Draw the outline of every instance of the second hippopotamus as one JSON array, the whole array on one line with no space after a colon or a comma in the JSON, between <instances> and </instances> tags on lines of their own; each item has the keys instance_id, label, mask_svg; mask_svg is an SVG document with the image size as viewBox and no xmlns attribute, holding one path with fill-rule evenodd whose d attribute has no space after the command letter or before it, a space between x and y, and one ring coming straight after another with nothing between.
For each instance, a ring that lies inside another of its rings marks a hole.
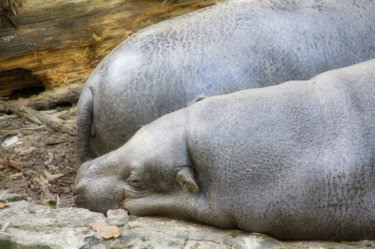
<instances>
[{"instance_id":1,"label":"second hippopotamus","mask_svg":"<svg viewBox=\"0 0 375 249\"><path fill-rule=\"evenodd\" d=\"M124 41L99 64L86 83L77 107L77 123L78 151L83 161L104 154L121 146L142 126L165 114L185 107L187 103L202 95L209 96L224 94L244 89L262 87L278 84L290 80L305 80L321 72L346 66L370 59L375 58L375 2L368 0L315 0L293 1L271 0L229 0L214 6L153 25L135 34Z\"/></svg>"}]
</instances>

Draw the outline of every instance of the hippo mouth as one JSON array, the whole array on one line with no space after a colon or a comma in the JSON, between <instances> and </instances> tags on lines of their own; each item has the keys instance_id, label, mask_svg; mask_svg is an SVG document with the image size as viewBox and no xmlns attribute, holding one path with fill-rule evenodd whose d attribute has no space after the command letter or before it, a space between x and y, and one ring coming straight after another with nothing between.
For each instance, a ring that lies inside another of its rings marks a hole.
<instances>
[{"instance_id":1,"label":"hippo mouth","mask_svg":"<svg viewBox=\"0 0 375 249\"><path fill-rule=\"evenodd\" d=\"M142 198L147 196L147 191L137 191L130 189L126 189L125 192L125 199L135 199Z\"/></svg>"}]
</instances>

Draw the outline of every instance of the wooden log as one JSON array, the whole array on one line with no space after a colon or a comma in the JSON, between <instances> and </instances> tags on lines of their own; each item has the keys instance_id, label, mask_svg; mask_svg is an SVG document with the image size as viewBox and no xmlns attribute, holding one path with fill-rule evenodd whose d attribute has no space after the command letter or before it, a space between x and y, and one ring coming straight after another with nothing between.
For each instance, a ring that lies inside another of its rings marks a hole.
<instances>
[{"instance_id":1,"label":"wooden log","mask_svg":"<svg viewBox=\"0 0 375 249\"><path fill-rule=\"evenodd\" d=\"M7 18L2 18L2 28L0 25L0 96L5 96L15 89L29 86L42 85L47 88L85 82L93 69L99 63L101 59L123 40L136 31L156 22L189 12L218 2L222 0L167 0L161 1L153 0L66 0L62 1L50 0L29 0L18 9L18 15ZM19 76L15 70L22 71L25 77Z\"/></svg>"},{"instance_id":2,"label":"wooden log","mask_svg":"<svg viewBox=\"0 0 375 249\"><path fill-rule=\"evenodd\" d=\"M42 86L43 84L33 76L31 71L19 68L16 69L7 71L0 72L0 96L8 96L14 91L18 89L35 87Z\"/></svg>"},{"instance_id":3,"label":"wooden log","mask_svg":"<svg viewBox=\"0 0 375 249\"><path fill-rule=\"evenodd\" d=\"M69 104L75 104L78 100L83 87L81 84L72 84L66 87L50 89L37 95L34 95L30 97L25 99L23 98L15 100L0 100L0 113L5 113L11 111L6 106L25 106L37 110L48 110L60 105Z\"/></svg>"}]
</instances>

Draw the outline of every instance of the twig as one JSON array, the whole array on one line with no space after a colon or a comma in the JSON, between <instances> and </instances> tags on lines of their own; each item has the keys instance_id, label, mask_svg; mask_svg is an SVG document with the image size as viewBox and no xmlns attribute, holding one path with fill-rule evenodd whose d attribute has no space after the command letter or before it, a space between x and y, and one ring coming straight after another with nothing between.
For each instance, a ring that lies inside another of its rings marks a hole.
<instances>
[{"instance_id":1,"label":"twig","mask_svg":"<svg viewBox=\"0 0 375 249\"><path fill-rule=\"evenodd\" d=\"M10 235L4 232L0 232L1 235L10 236Z\"/></svg>"},{"instance_id":2,"label":"twig","mask_svg":"<svg viewBox=\"0 0 375 249\"><path fill-rule=\"evenodd\" d=\"M26 174L26 171L22 169L15 164L0 150L0 157L3 159L4 163L10 167L11 167L16 170L23 173L24 174Z\"/></svg>"},{"instance_id":3,"label":"twig","mask_svg":"<svg viewBox=\"0 0 375 249\"><path fill-rule=\"evenodd\" d=\"M73 129L61 123L62 122L58 119L48 115L41 112L25 106L23 106L22 109L29 114L34 116L35 117L40 121L56 131L61 131L59 132L67 133L71 135L74 135L74 133Z\"/></svg>"},{"instance_id":4,"label":"twig","mask_svg":"<svg viewBox=\"0 0 375 249\"><path fill-rule=\"evenodd\" d=\"M29 114L22 111L22 107L20 106L6 104L2 106L6 112L11 112L21 117L23 117L29 121L35 123L39 125L42 125L43 123L33 116Z\"/></svg>"},{"instance_id":5,"label":"twig","mask_svg":"<svg viewBox=\"0 0 375 249\"><path fill-rule=\"evenodd\" d=\"M19 117L16 115L3 115L5 116L0 116L0 120L13 119Z\"/></svg>"},{"instance_id":6,"label":"twig","mask_svg":"<svg viewBox=\"0 0 375 249\"><path fill-rule=\"evenodd\" d=\"M163 8L167 1L168 0L164 0L161 5L160 8L161 10Z\"/></svg>"},{"instance_id":7,"label":"twig","mask_svg":"<svg viewBox=\"0 0 375 249\"><path fill-rule=\"evenodd\" d=\"M0 231L1 233L5 233L7 229L10 224L10 222L8 222L3 225L1 230Z\"/></svg>"},{"instance_id":8,"label":"twig","mask_svg":"<svg viewBox=\"0 0 375 249\"><path fill-rule=\"evenodd\" d=\"M30 121L39 125L45 124L48 127L53 129L53 130L73 135L75 134L73 129L72 128L65 125L58 119L41 112L25 106L21 106L15 105L7 104L3 106L4 110L12 112L16 114L21 117L23 117Z\"/></svg>"},{"instance_id":9,"label":"twig","mask_svg":"<svg viewBox=\"0 0 375 249\"><path fill-rule=\"evenodd\" d=\"M11 161L9 161L8 164L9 166L17 170L18 171L23 172L21 173L26 174L26 171L20 168Z\"/></svg>"}]
</instances>

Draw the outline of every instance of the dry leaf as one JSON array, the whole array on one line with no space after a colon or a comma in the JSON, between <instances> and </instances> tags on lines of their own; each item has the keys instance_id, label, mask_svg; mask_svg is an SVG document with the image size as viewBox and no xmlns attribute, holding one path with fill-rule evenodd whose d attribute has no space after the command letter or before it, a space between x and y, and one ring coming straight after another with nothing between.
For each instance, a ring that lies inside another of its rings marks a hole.
<instances>
[{"instance_id":1,"label":"dry leaf","mask_svg":"<svg viewBox=\"0 0 375 249\"><path fill-rule=\"evenodd\" d=\"M120 236L120 231L119 227L115 226L100 226L99 224L95 223L90 223L90 227L91 225L94 232L95 230L97 233L97 238L101 240L106 239L112 238L116 238Z\"/></svg>"},{"instance_id":2,"label":"dry leaf","mask_svg":"<svg viewBox=\"0 0 375 249\"><path fill-rule=\"evenodd\" d=\"M52 182L61 177L65 175L62 173L55 174L51 174L47 171L45 170L43 171L45 175L47 178L48 182Z\"/></svg>"},{"instance_id":3,"label":"dry leaf","mask_svg":"<svg viewBox=\"0 0 375 249\"><path fill-rule=\"evenodd\" d=\"M21 172L25 174L26 172L26 171L20 168L15 164L11 161L10 162L9 160L8 165L16 170Z\"/></svg>"},{"instance_id":4,"label":"dry leaf","mask_svg":"<svg viewBox=\"0 0 375 249\"><path fill-rule=\"evenodd\" d=\"M51 187L51 184L50 186L49 181L42 176L40 175L38 180L37 181L44 191L48 191L49 187Z\"/></svg>"},{"instance_id":5,"label":"dry leaf","mask_svg":"<svg viewBox=\"0 0 375 249\"><path fill-rule=\"evenodd\" d=\"M25 147L15 148L15 152L18 153L20 154L18 155L22 155L29 154L34 150L37 148L33 146L32 146L28 147L27 148Z\"/></svg>"},{"instance_id":6,"label":"dry leaf","mask_svg":"<svg viewBox=\"0 0 375 249\"><path fill-rule=\"evenodd\" d=\"M47 154L49 155L49 159L45 162L43 162L47 165L51 164L53 162L54 158L54 154L50 152Z\"/></svg>"},{"instance_id":7,"label":"dry leaf","mask_svg":"<svg viewBox=\"0 0 375 249\"><path fill-rule=\"evenodd\" d=\"M0 209L2 209L8 207L10 206L4 203L0 202Z\"/></svg>"}]
</instances>

